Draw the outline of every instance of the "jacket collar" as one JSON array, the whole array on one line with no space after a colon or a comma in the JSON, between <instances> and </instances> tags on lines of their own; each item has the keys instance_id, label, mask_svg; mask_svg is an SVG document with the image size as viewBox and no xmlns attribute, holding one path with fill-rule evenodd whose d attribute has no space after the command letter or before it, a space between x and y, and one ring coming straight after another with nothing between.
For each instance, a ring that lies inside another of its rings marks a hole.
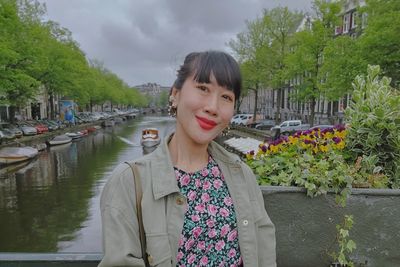
<instances>
[{"instance_id":1,"label":"jacket collar","mask_svg":"<svg viewBox=\"0 0 400 267\"><path fill-rule=\"evenodd\" d=\"M168 147L168 144L172 137L173 133L162 140L162 142L158 148L150 154L148 155L150 160L150 169L152 181L152 187L153 191L154 199L157 200L170 194L180 192L180 190L177 184L174 168L170 155ZM234 164L238 164L240 161L239 157L228 152L224 148L213 141L209 144L208 150L211 156L215 159L229 165Z\"/></svg>"}]
</instances>

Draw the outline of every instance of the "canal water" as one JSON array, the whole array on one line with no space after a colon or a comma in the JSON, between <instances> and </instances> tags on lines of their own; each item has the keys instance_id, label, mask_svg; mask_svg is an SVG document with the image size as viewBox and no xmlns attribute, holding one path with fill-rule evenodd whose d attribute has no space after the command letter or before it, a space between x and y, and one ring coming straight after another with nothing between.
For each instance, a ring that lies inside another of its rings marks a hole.
<instances>
[{"instance_id":1,"label":"canal water","mask_svg":"<svg viewBox=\"0 0 400 267\"><path fill-rule=\"evenodd\" d=\"M148 127L154 127L158 128L163 138L173 131L175 124L173 119L166 117L152 117L148 116L128 121L111 128L104 128L70 144L52 147L40 153L38 157L32 161L8 167L0 166L0 252L102 252L101 235L101 224L99 202L101 191L111 172L119 163L139 157L146 153L140 145L141 129Z\"/></svg>"}]
</instances>

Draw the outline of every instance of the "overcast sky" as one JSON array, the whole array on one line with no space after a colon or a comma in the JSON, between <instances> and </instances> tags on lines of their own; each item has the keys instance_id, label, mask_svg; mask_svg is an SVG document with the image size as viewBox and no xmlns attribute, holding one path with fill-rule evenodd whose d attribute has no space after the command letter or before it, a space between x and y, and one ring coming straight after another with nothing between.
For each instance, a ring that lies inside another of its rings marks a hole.
<instances>
[{"instance_id":1,"label":"overcast sky","mask_svg":"<svg viewBox=\"0 0 400 267\"><path fill-rule=\"evenodd\" d=\"M311 0L186 0L39 0L47 5L48 19L55 21L69 29L89 59L97 59L131 86L138 85L149 82L154 82L169 87L174 81L176 71L187 53L194 51L202 51L208 49L230 51L226 44L245 28L245 20L252 20L261 16L263 7L269 9L278 6L286 6L294 10L307 11L311 10Z\"/></svg>"}]
</instances>

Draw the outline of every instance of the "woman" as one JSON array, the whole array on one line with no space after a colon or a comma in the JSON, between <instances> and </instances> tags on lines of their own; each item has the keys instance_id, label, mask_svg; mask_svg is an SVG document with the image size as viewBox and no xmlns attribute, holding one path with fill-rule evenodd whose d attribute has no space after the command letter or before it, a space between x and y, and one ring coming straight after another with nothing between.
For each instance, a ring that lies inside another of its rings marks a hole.
<instances>
[{"instance_id":1,"label":"woman","mask_svg":"<svg viewBox=\"0 0 400 267\"><path fill-rule=\"evenodd\" d=\"M171 111L176 117L176 131L153 152L135 161L141 177L143 192L142 206L143 222L146 236L148 260L151 266L257 266L264 267L275 266L275 228L265 211L263 198L252 171L237 156L230 153L213 141L229 124L234 112L235 99L240 96L241 84L240 70L236 61L226 53L214 51L189 54L177 74L177 78L172 88L170 98ZM144 266L141 253L132 169L126 164L121 164L115 169L102 194L101 203L103 230L104 257L99 266Z\"/></svg>"}]
</instances>

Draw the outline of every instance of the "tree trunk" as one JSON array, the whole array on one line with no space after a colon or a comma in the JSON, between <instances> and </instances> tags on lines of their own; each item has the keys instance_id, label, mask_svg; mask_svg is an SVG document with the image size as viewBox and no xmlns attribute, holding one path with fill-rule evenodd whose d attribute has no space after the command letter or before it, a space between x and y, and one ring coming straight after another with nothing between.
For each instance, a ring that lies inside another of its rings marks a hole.
<instances>
[{"instance_id":1,"label":"tree trunk","mask_svg":"<svg viewBox=\"0 0 400 267\"><path fill-rule=\"evenodd\" d=\"M277 89L277 102L276 111L277 109L275 116L275 123L278 124L281 122L281 100L282 102L281 97L281 89Z\"/></svg>"},{"instance_id":2,"label":"tree trunk","mask_svg":"<svg viewBox=\"0 0 400 267\"><path fill-rule=\"evenodd\" d=\"M55 118L54 102L54 97L53 92L49 92L49 96L50 112L50 119L54 120Z\"/></svg>"},{"instance_id":3,"label":"tree trunk","mask_svg":"<svg viewBox=\"0 0 400 267\"><path fill-rule=\"evenodd\" d=\"M310 127L313 127L314 126L315 110L316 101L315 97L313 97L311 98L310 107Z\"/></svg>"},{"instance_id":4,"label":"tree trunk","mask_svg":"<svg viewBox=\"0 0 400 267\"><path fill-rule=\"evenodd\" d=\"M254 123L256 121L257 115L258 98L258 84L256 84L256 87L254 91L255 91L255 96L254 94L255 98L254 104L253 117L252 122Z\"/></svg>"},{"instance_id":5,"label":"tree trunk","mask_svg":"<svg viewBox=\"0 0 400 267\"><path fill-rule=\"evenodd\" d=\"M9 106L9 119L11 124L14 124L15 120L15 116L16 108L15 106Z\"/></svg>"}]
</instances>

